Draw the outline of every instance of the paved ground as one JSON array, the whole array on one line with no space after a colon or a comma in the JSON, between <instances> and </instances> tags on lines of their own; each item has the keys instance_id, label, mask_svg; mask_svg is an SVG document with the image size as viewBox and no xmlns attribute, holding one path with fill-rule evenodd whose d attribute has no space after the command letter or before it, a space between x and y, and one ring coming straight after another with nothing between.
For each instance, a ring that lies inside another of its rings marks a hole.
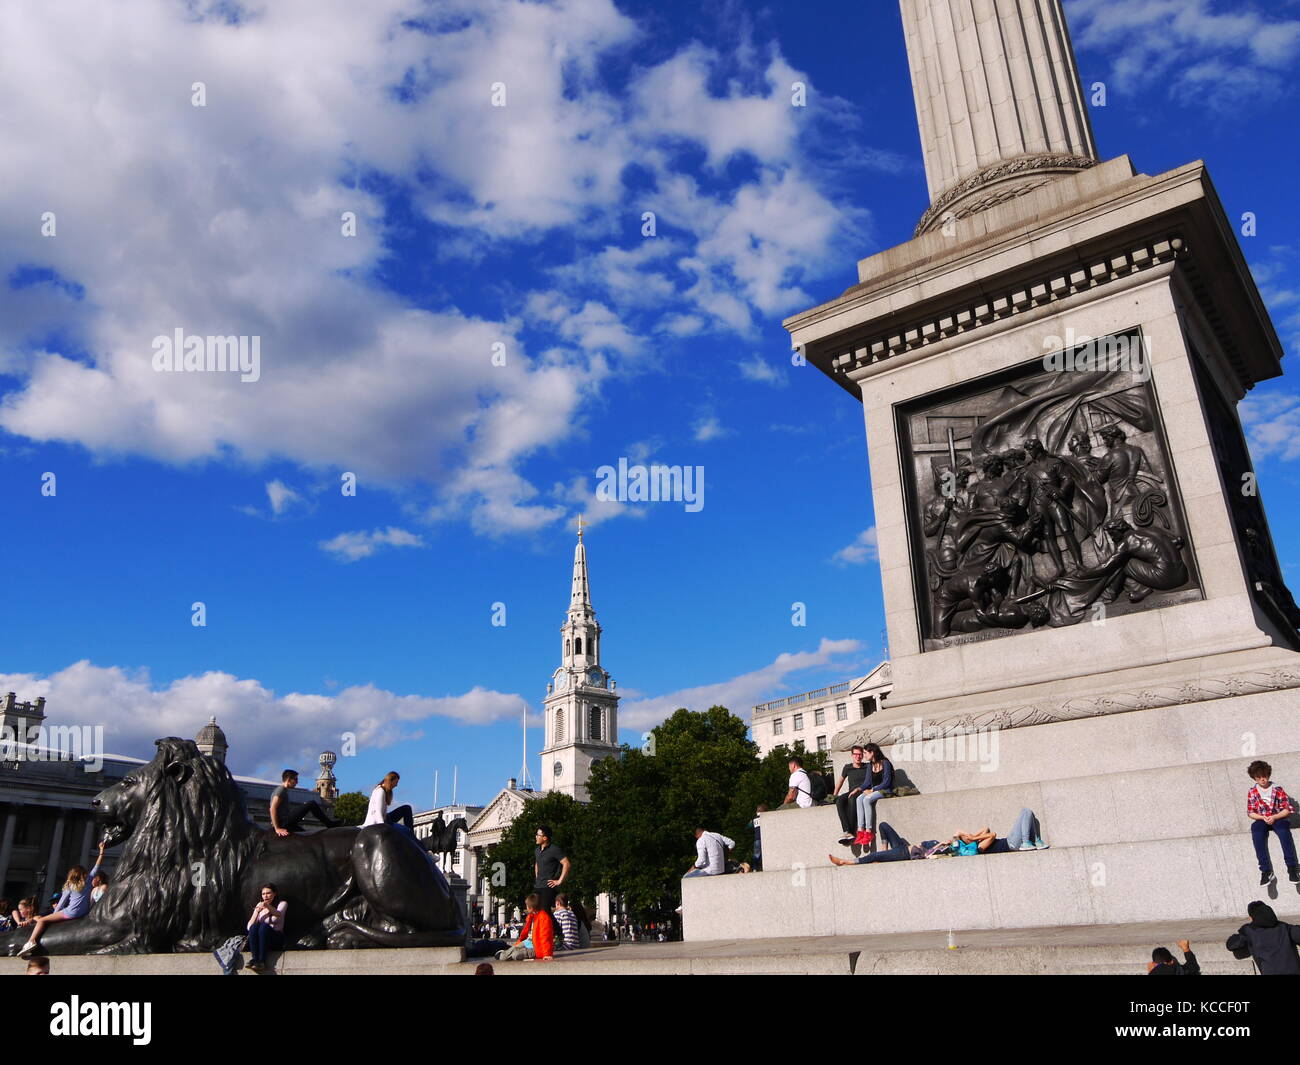
<instances>
[{"instance_id":1,"label":"paved ground","mask_svg":"<svg viewBox=\"0 0 1300 1065\"><path fill-rule=\"evenodd\" d=\"M500 975L672 975L811 974L844 975L1136 974L1143 972L1153 946L1164 945L1174 950L1177 939L1188 938L1207 974L1250 974L1250 963L1233 960L1222 944L1239 922L1203 919L1189 924L1160 923L1117 926L1043 928L957 932L954 950L947 949L947 933L622 944L563 954L552 963L492 962ZM478 961L457 962L457 951L414 948L334 951L291 951L282 956L278 968L282 975L471 975ZM56 973L70 975L220 975L210 954L109 957L54 957L51 964ZM22 975L26 963L16 959L0 959L0 975Z\"/></svg>"}]
</instances>

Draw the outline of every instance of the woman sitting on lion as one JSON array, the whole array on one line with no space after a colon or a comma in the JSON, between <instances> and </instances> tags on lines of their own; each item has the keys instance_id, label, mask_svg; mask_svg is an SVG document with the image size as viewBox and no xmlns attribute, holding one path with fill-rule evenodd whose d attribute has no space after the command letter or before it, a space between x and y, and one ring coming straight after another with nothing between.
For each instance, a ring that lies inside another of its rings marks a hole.
<instances>
[{"instance_id":1,"label":"woman sitting on lion","mask_svg":"<svg viewBox=\"0 0 1300 1065\"><path fill-rule=\"evenodd\" d=\"M101 840L95 866L88 875L83 866L74 866L69 869L62 893L51 914L36 918L29 940L19 951L19 956L25 956L37 950L40 939L48 924L82 918L89 912L91 905L91 891L88 884L100 874L106 843Z\"/></svg>"}]
</instances>

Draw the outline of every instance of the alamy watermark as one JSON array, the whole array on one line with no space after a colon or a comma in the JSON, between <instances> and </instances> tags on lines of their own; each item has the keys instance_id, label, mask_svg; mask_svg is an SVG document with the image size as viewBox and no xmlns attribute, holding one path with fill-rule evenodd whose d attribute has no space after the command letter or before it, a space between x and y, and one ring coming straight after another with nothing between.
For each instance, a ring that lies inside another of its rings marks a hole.
<instances>
[{"instance_id":1,"label":"alamy watermark","mask_svg":"<svg viewBox=\"0 0 1300 1065\"><path fill-rule=\"evenodd\" d=\"M999 767L999 726L970 728L958 727L945 732L935 725L924 725L920 718L914 718L912 725L897 726L891 731L891 760L898 765L908 762L964 762L979 763L980 772L996 772Z\"/></svg>"},{"instance_id":2,"label":"alamy watermark","mask_svg":"<svg viewBox=\"0 0 1300 1065\"><path fill-rule=\"evenodd\" d=\"M26 729L0 725L0 763L80 761L84 763L84 770L97 773L104 765L104 726L75 725L35 726Z\"/></svg>"},{"instance_id":3,"label":"alamy watermark","mask_svg":"<svg viewBox=\"0 0 1300 1065\"><path fill-rule=\"evenodd\" d=\"M595 470L598 481L595 494L598 501L639 502L682 502L686 512L699 512L704 506L704 466L682 466L630 464L626 457L620 457L617 468L606 464Z\"/></svg>"},{"instance_id":4,"label":"alamy watermark","mask_svg":"<svg viewBox=\"0 0 1300 1065\"><path fill-rule=\"evenodd\" d=\"M155 372L238 372L242 382L251 383L260 380L260 335L238 335L214 336L186 335L181 327L177 327L172 335L157 335L152 342L153 355L152 365Z\"/></svg>"},{"instance_id":5,"label":"alamy watermark","mask_svg":"<svg viewBox=\"0 0 1300 1065\"><path fill-rule=\"evenodd\" d=\"M1072 327L1067 327L1064 337L1052 334L1043 338L1043 345L1049 352L1043 359L1044 370L1056 372L1081 372L1114 371L1131 372L1144 382L1150 379L1150 366L1142 336L1123 334L1096 338L1085 335L1076 335Z\"/></svg>"}]
</instances>

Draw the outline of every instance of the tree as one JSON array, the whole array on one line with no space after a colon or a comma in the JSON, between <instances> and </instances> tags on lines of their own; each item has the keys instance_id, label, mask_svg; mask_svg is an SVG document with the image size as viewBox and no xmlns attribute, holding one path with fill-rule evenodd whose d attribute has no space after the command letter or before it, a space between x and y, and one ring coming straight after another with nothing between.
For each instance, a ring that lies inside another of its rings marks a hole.
<instances>
[{"instance_id":1,"label":"tree","mask_svg":"<svg viewBox=\"0 0 1300 1065\"><path fill-rule=\"evenodd\" d=\"M362 792L349 792L338 795L333 805L333 817L346 825L360 825L365 818L368 808L368 799Z\"/></svg>"},{"instance_id":2,"label":"tree","mask_svg":"<svg viewBox=\"0 0 1300 1065\"><path fill-rule=\"evenodd\" d=\"M552 839L569 857L571 866L561 891L574 899L594 899L596 879L588 852L589 844L584 806L565 793L551 792L526 802L524 808L502 835L501 840L491 848L486 857L486 873L493 882L492 894L523 910L525 897L533 891L535 879L535 832L544 823L552 830ZM505 866L505 883L499 884L491 871L498 861Z\"/></svg>"},{"instance_id":3,"label":"tree","mask_svg":"<svg viewBox=\"0 0 1300 1065\"><path fill-rule=\"evenodd\" d=\"M681 708L653 731L642 749L624 748L622 759L608 759L595 765L588 781L588 844L598 876L598 889L623 896L634 913L661 913L680 899L680 878L696 858L694 830L697 826L721 832L741 844L747 838L752 811L747 815L735 806L735 797L742 780L758 766L757 746L747 737L747 724L721 705L700 713Z\"/></svg>"}]
</instances>

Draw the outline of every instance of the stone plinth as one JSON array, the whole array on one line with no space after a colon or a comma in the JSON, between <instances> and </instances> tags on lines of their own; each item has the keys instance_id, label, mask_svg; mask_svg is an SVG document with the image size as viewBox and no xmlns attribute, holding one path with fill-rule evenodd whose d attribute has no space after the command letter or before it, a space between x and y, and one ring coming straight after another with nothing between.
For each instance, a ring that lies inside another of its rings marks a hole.
<instances>
[{"instance_id":1,"label":"stone plinth","mask_svg":"<svg viewBox=\"0 0 1300 1065\"><path fill-rule=\"evenodd\" d=\"M274 958L275 975L439 975L464 962L464 950L459 947L443 948L367 949L286 951ZM194 975L223 975L211 953L193 954L51 956L51 975L133 976L138 975L185 976ZM26 967L25 959L0 959L0 975L23 975ZM238 975L257 975L244 968Z\"/></svg>"}]
</instances>

